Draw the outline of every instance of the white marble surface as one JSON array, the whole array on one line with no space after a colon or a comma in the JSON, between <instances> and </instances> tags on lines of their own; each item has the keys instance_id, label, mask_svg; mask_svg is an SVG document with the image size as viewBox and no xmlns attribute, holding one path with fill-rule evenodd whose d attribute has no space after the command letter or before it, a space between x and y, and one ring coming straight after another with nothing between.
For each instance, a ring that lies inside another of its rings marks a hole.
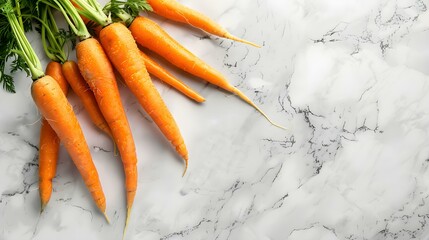
<instances>
[{"instance_id":1,"label":"white marble surface","mask_svg":"<svg viewBox=\"0 0 429 240\"><path fill-rule=\"evenodd\" d=\"M344 239L429 239L429 233L429 21L429 0L262 0L210 1L180 0L185 4L210 16L235 34L263 45L261 49L211 37L199 31L156 18L167 31L196 54L226 75L228 79L254 100L274 119L290 129L285 131L272 127L256 112L237 98L172 68L173 72L207 98L204 104L195 104L175 91L156 81L157 86L180 126L190 153L190 166L186 177L181 177L182 163L153 124L148 120L133 96L121 85L122 99L132 127L138 151L139 187L126 239L152 240L157 239L269 240ZM67 154L62 149L52 198L45 212L40 215L37 178L38 140L40 117L32 101L29 87L32 81L19 73L16 77L18 94L0 93L0 240L42 239L121 239L125 214L123 177L120 159L113 154L111 142L91 125L76 96L72 94L70 98L83 127L107 197L107 212L113 223L108 226L96 209L80 177Z\"/></svg>"}]
</instances>

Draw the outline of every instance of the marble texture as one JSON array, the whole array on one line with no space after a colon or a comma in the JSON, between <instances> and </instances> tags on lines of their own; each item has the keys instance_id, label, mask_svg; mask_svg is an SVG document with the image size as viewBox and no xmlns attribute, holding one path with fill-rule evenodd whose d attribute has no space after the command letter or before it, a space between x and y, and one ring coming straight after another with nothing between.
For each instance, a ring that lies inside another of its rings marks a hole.
<instances>
[{"instance_id":1,"label":"marble texture","mask_svg":"<svg viewBox=\"0 0 429 240\"><path fill-rule=\"evenodd\" d=\"M138 152L139 186L126 239L152 240L201 239L224 240L246 240L369 239L429 239L429 46L429 0L227 0L211 1L179 0L184 4L199 10L219 22L234 34L264 46L260 49L210 36L200 31L150 15L186 47L224 74L232 83L243 91L276 121L288 127L287 131L273 127L253 109L235 97L165 64L175 74L207 98L205 104L196 104L156 80L156 85L179 124L190 153L190 167L185 177L181 177L183 164L127 89L120 83L122 98L133 132ZM113 222L108 226L93 203L76 169L62 148L52 198L44 213L40 214L37 178L38 140L40 117L30 97L30 79L21 73L16 75L17 94L0 93L0 240L51 239L121 239L125 215L125 204L122 167L118 157L114 156L112 142L93 127L76 96L71 94L69 98L82 124L107 197L107 212ZM33 37L33 43L39 49L37 38Z\"/></svg>"}]
</instances>

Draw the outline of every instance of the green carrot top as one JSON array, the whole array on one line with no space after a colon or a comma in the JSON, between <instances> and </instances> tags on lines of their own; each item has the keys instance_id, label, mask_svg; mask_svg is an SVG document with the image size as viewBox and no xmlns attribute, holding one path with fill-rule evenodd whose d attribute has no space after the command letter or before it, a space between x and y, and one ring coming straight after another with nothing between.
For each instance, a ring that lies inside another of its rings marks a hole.
<instances>
[{"instance_id":1,"label":"green carrot top","mask_svg":"<svg viewBox=\"0 0 429 240\"><path fill-rule=\"evenodd\" d=\"M24 1L21 6L19 1L5 0L0 0L0 42L3 42L0 46L0 82L2 82L5 89L10 92L15 92L15 90L12 77L5 72L6 63L8 59L13 58L11 66L11 72L14 72L18 70L23 70L30 74L33 80L37 79L44 76L44 72L39 59L24 33L32 28L31 19L22 17L24 11L25 13L34 11L35 7L31 5L31 1Z\"/></svg>"},{"instance_id":2,"label":"green carrot top","mask_svg":"<svg viewBox=\"0 0 429 240\"><path fill-rule=\"evenodd\" d=\"M63 15L71 31L81 40L83 40L91 37L91 35L88 30L85 24L80 16L78 11L77 10L69 0L39 0L39 2L43 3L50 7L54 8L60 11Z\"/></svg>"},{"instance_id":3,"label":"green carrot top","mask_svg":"<svg viewBox=\"0 0 429 240\"><path fill-rule=\"evenodd\" d=\"M152 9L149 3L148 4L146 0L129 0L125 1L117 0L112 0L104 7L104 11L112 16L112 18L117 19L124 22L126 26L132 25L131 24L135 17L139 16L140 12L145 11L152 11Z\"/></svg>"},{"instance_id":4,"label":"green carrot top","mask_svg":"<svg viewBox=\"0 0 429 240\"><path fill-rule=\"evenodd\" d=\"M58 27L55 19L52 13L50 6L42 3L39 7L39 17L33 17L38 20L40 24L39 31L41 35L42 43L45 54L53 61L62 63L67 62L68 56L65 50L66 44L71 41L73 48L75 44L76 35L71 31L67 31Z\"/></svg>"}]
</instances>

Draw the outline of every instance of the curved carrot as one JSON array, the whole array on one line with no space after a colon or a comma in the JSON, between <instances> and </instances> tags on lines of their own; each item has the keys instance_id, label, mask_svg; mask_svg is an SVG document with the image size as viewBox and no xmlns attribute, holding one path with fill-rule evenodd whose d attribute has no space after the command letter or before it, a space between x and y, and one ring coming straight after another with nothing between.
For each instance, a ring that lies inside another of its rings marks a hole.
<instances>
[{"instance_id":1,"label":"curved carrot","mask_svg":"<svg viewBox=\"0 0 429 240\"><path fill-rule=\"evenodd\" d=\"M171 75L168 71L163 68L151 58L141 51L142 52L140 52L144 60L147 70L150 74L154 75L158 78L176 89L195 101L200 103L205 101L204 97L203 97L182 82Z\"/></svg>"},{"instance_id":2,"label":"curved carrot","mask_svg":"<svg viewBox=\"0 0 429 240\"><path fill-rule=\"evenodd\" d=\"M181 45L170 36L157 24L153 21L147 18L139 16L135 18L129 28L137 43L157 53L173 64L187 72L206 80L210 83L219 87L227 91L235 94L258 111L272 124L280 128L285 128L273 122L258 106L257 106L243 93L228 82L219 72L208 65Z\"/></svg>"},{"instance_id":3,"label":"curved carrot","mask_svg":"<svg viewBox=\"0 0 429 240\"><path fill-rule=\"evenodd\" d=\"M62 69L64 75L67 81L70 85L73 90L82 102L93 123L102 131L112 138L113 137L109 127L98 106L94 95L88 85L83 78L80 72L77 64L73 61L68 61L63 64Z\"/></svg>"},{"instance_id":4,"label":"curved carrot","mask_svg":"<svg viewBox=\"0 0 429 240\"><path fill-rule=\"evenodd\" d=\"M49 124L56 133L71 157L81 175L97 206L104 214L106 216L105 212L106 206L105 198L99 178L84 136L77 119L73 111L72 107L68 102L58 83L53 78L47 75L33 82L31 89L33 99L42 115L46 118Z\"/></svg>"},{"instance_id":5,"label":"curved carrot","mask_svg":"<svg viewBox=\"0 0 429 240\"><path fill-rule=\"evenodd\" d=\"M78 43L76 47L77 63L83 77L93 92L101 111L109 126L120 153L123 164L125 175L125 179L127 202L127 215L129 215L135 197L137 186L137 158L135 146L131 131L121 100L112 66L103 49L99 42L93 38L89 38Z\"/></svg>"},{"instance_id":6,"label":"curved carrot","mask_svg":"<svg viewBox=\"0 0 429 240\"><path fill-rule=\"evenodd\" d=\"M187 24L217 36L240 42L251 45L257 47L261 47L256 44L232 35L220 25L206 16L201 13L187 7L183 5L179 2L175 0L146 0L150 5L155 13L168 19L179 22Z\"/></svg>"},{"instance_id":7,"label":"curved carrot","mask_svg":"<svg viewBox=\"0 0 429 240\"><path fill-rule=\"evenodd\" d=\"M154 121L164 135L171 143L175 147L177 152L182 156L186 163L185 172L188 164L188 153L179 129L175 121L152 82L145 67L145 63L140 51L137 46L133 37L127 27L120 23L112 23L100 31L100 41L108 56L112 63L121 75L128 87L139 101L142 106Z\"/></svg>"},{"instance_id":8,"label":"curved carrot","mask_svg":"<svg viewBox=\"0 0 429 240\"><path fill-rule=\"evenodd\" d=\"M60 144L60 141L57 135L48 122L45 118L42 118L41 128L40 132L39 151L39 190L41 202L41 210L42 212L50 199L52 192L52 180L55 176L58 156ZM60 86L64 94L67 95L68 89L68 85L65 79L61 70L61 64L57 62L52 61L47 64L46 70L46 74L52 77Z\"/></svg>"}]
</instances>

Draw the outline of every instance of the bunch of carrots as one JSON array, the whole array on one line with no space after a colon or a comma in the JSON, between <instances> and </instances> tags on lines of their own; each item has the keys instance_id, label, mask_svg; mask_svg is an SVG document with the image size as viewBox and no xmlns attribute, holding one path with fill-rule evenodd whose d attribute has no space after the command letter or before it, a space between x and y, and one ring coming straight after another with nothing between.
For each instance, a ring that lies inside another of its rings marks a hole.
<instances>
[{"instance_id":1,"label":"bunch of carrots","mask_svg":"<svg viewBox=\"0 0 429 240\"><path fill-rule=\"evenodd\" d=\"M188 152L178 126L148 74L152 74L196 102L204 102L204 98L175 77L140 50L139 46L153 51L177 67L210 83L236 95L257 110L273 125L283 128L269 119L267 115L237 88L230 84L222 74L208 65L182 46L153 21L139 14L143 11L151 11L170 20L192 25L214 35L259 47L255 44L233 36L216 23L200 13L186 7L175 0L113 0L103 7L95 0L0 0L0 41L5 44L0 45L0 81L7 90L14 92L13 78L5 72L6 65L9 61L11 71L24 70L30 74L33 80L31 91L32 97L42 116L40 139L39 168L39 187L42 211L47 205L52 193L52 180L55 175L60 143L64 146L74 162L97 206L108 222L106 211L106 201L99 178L86 141L78 121L66 96L70 87L81 100L94 125L111 138L121 157L125 174L125 185L127 201L127 212L124 233L128 222L137 188L137 155L131 130L120 97L114 71L116 69L129 89L185 162L184 175L188 166ZM25 33L33 28L38 29L46 56L51 60L44 71L38 58L27 39ZM61 13L69 27L68 31L59 28L54 17L54 10ZM75 47L77 63L68 59L70 46Z\"/></svg>"}]
</instances>

